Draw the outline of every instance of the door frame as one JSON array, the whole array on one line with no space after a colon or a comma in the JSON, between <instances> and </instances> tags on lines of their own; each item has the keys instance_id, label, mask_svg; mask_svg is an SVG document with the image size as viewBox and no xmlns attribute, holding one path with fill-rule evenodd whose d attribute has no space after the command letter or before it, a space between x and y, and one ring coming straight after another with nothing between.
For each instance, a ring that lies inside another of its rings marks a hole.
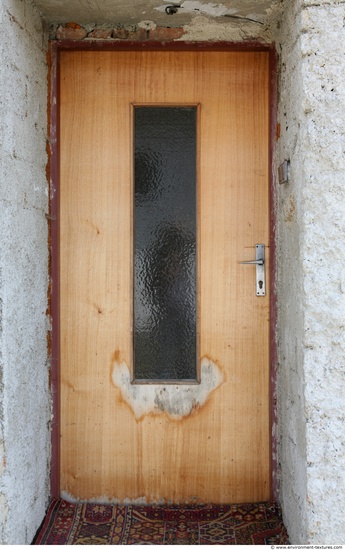
<instances>
[{"instance_id":1,"label":"door frame","mask_svg":"<svg viewBox=\"0 0 345 550\"><path fill-rule=\"evenodd\" d=\"M159 51L163 50L178 51L239 51L244 52L263 51L269 54L269 101L270 123L269 158L269 187L270 191L269 202L270 266L270 318L269 341L270 401L270 460L271 482L271 499L277 501L279 497L278 476L277 398L277 380L278 358L276 335L277 320L276 253L276 184L274 157L275 143L279 136L277 121L277 84L278 58L274 44L264 44L257 42L240 43L226 42L190 42L178 41L174 42L142 41L87 41L55 40L50 42L47 59L48 63L48 130L47 151L48 159L46 172L49 188L48 239L49 259L48 315L51 321L50 329L47 334L48 348L48 355L50 359L50 386L52 405L50 489L52 498L58 498L60 494L60 399L59 368L60 346L59 323L59 209L60 205L59 188L60 175L59 170L60 154L59 143L59 114L60 100L59 96L60 80L60 51Z\"/></svg>"}]
</instances>

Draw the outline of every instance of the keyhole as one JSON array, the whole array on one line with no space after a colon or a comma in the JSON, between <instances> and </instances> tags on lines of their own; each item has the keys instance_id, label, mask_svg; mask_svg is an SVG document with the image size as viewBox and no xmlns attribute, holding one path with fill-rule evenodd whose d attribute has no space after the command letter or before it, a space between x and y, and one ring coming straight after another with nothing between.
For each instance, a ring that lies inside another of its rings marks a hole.
<instances>
[{"instance_id":1,"label":"keyhole","mask_svg":"<svg viewBox=\"0 0 345 550\"><path fill-rule=\"evenodd\" d=\"M263 281L260 280L258 283L259 284L259 288L262 289L263 287Z\"/></svg>"}]
</instances>

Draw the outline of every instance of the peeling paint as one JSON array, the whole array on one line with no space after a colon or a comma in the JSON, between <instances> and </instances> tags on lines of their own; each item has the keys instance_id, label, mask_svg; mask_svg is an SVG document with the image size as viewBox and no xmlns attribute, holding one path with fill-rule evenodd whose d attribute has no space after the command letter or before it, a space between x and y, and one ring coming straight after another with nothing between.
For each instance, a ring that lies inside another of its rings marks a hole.
<instances>
[{"instance_id":1,"label":"peeling paint","mask_svg":"<svg viewBox=\"0 0 345 550\"><path fill-rule=\"evenodd\" d=\"M138 23L138 27L143 29L147 31L154 30L158 27L157 26L153 21L147 20L145 20Z\"/></svg>"},{"instance_id":2,"label":"peeling paint","mask_svg":"<svg viewBox=\"0 0 345 550\"><path fill-rule=\"evenodd\" d=\"M287 199L285 204L284 205L284 221L288 224L292 225L293 224L295 220L296 210L296 205L294 197L291 193L290 195Z\"/></svg>"},{"instance_id":3,"label":"peeling paint","mask_svg":"<svg viewBox=\"0 0 345 550\"><path fill-rule=\"evenodd\" d=\"M186 13L196 13L208 15L215 17L220 17L226 15L232 15L239 11L235 8L227 8L224 4L208 3L203 3L197 0L187 0L179 4L180 9L181 9ZM154 9L161 12L165 12L167 6L165 5L158 7ZM169 0L163 0L166 2L171 3Z\"/></svg>"},{"instance_id":4,"label":"peeling paint","mask_svg":"<svg viewBox=\"0 0 345 550\"><path fill-rule=\"evenodd\" d=\"M5 451L4 442L2 439L0 442L0 476L2 476L6 468L6 458Z\"/></svg>"},{"instance_id":5,"label":"peeling paint","mask_svg":"<svg viewBox=\"0 0 345 550\"><path fill-rule=\"evenodd\" d=\"M147 498L143 496L141 497L131 499L127 498L121 499L102 495L93 497L89 499L83 499L75 497L67 491L61 491L61 498L66 501L72 503L98 503L116 505L123 505L127 506L131 505L135 505L139 506L144 505L168 505L172 503L172 501L166 501L163 499L156 499L148 502Z\"/></svg>"},{"instance_id":6,"label":"peeling paint","mask_svg":"<svg viewBox=\"0 0 345 550\"><path fill-rule=\"evenodd\" d=\"M4 526L6 525L6 521L8 513L8 508L6 496L4 493L0 493L0 519L1 517L0 526L0 538L1 544L6 544L4 532Z\"/></svg>"},{"instance_id":7,"label":"peeling paint","mask_svg":"<svg viewBox=\"0 0 345 550\"><path fill-rule=\"evenodd\" d=\"M230 8L220 3L203 3L197 0L187 0L179 4L176 13L190 14L195 15L203 15L213 17L228 17L242 21L249 21L262 24L263 14L251 13L248 15L244 16L239 13L239 9L235 8ZM163 5L153 9L157 11L164 13L167 7ZM171 3L169 0L163 0L166 2Z\"/></svg>"},{"instance_id":8,"label":"peeling paint","mask_svg":"<svg viewBox=\"0 0 345 550\"><path fill-rule=\"evenodd\" d=\"M115 387L119 389L124 400L130 407L137 419L141 419L142 417L151 413L158 413L164 412L173 419L178 420L189 415L194 411L201 408L206 402L213 391L223 383L224 379L223 372L217 364L207 357L202 358L201 363L201 384L131 384L131 374L126 362L119 360L119 352L115 352L112 360L113 364L112 369L112 381Z\"/></svg>"},{"instance_id":9,"label":"peeling paint","mask_svg":"<svg viewBox=\"0 0 345 550\"><path fill-rule=\"evenodd\" d=\"M216 18L211 19L204 15L198 15L193 18L191 24L183 26L185 33L183 36L183 41L203 41L208 40L227 41L238 42L250 40L258 40L263 43L270 43L272 39L269 28L264 27L260 24L257 25L251 22L242 21L242 25L230 18L221 22Z\"/></svg>"},{"instance_id":10,"label":"peeling paint","mask_svg":"<svg viewBox=\"0 0 345 550\"><path fill-rule=\"evenodd\" d=\"M102 495L93 497L86 499L76 497L67 491L61 491L61 498L66 501L75 504L91 503L112 505L135 506L145 506L149 505L160 506L170 506L174 504L189 505L187 504L202 505L206 504L205 500L201 500L196 496L191 496L187 498L176 501L172 498L166 499L161 498L149 500L144 496L135 498L130 498L126 497L123 499Z\"/></svg>"}]
</instances>

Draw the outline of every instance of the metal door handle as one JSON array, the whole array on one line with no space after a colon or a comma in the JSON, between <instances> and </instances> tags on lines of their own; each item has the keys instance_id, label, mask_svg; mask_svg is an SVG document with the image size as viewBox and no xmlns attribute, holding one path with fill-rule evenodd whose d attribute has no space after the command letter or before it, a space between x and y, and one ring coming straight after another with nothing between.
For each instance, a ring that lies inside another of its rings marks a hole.
<instances>
[{"instance_id":1,"label":"metal door handle","mask_svg":"<svg viewBox=\"0 0 345 550\"><path fill-rule=\"evenodd\" d=\"M256 265L256 296L265 296L266 292L265 291L265 244L255 244L256 252L256 260L248 261L240 261L239 264L252 265Z\"/></svg>"},{"instance_id":2,"label":"metal door handle","mask_svg":"<svg viewBox=\"0 0 345 550\"><path fill-rule=\"evenodd\" d=\"M248 261L241 261L238 263L243 264L253 264L263 266L264 264L264 260L262 259L258 260Z\"/></svg>"}]
</instances>

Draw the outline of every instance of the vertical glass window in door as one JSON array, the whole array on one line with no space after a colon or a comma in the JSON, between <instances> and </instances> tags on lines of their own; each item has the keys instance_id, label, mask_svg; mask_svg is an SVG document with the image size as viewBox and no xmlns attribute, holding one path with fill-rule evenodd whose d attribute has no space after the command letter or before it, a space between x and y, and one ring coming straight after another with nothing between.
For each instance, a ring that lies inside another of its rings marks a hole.
<instances>
[{"instance_id":1,"label":"vertical glass window in door","mask_svg":"<svg viewBox=\"0 0 345 550\"><path fill-rule=\"evenodd\" d=\"M197 230L196 158L197 154L197 107L158 107L136 106L134 110L134 331L134 382L197 380L197 244L196 240Z\"/></svg>"}]
</instances>

